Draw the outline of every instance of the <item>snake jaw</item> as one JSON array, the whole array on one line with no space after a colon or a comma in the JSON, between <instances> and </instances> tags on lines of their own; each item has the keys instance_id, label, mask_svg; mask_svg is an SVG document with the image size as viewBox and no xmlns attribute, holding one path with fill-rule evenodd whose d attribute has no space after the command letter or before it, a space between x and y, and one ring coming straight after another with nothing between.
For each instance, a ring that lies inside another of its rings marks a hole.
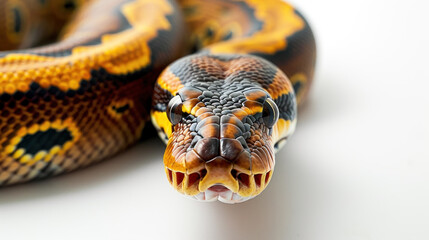
<instances>
[{"instance_id":1,"label":"snake jaw","mask_svg":"<svg viewBox=\"0 0 429 240\"><path fill-rule=\"evenodd\" d=\"M226 203L237 203L246 201L256 196L262 192L271 180L272 170L262 174L255 174L249 175L242 173L238 173L239 177L230 179L228 181L220 183L217 178L211 177L209 174L206 179L204 171L189 174L175 171L165 168L168 180L173 187L179 192L196 200L209 202L217 200ZM221 173L221 177L224 175L220 169L217 169L216 173ZM220 187L224 190L215 190Z\"/></svg>"},{"instance_id":2,"label":"snake jaw","mask_svg":"<svg viewBox=\"0 0 429 240\"><path fill-rule=\"evenodd\" d=\"M201 201L208 201L217 200L228 203L241 202L250 199L259 194L265 189L271 178L274 167L274 147L272 141L272 127L267 127L262 116L262 108L250 115L240 108L229 114L217 115L204 105L199 106L197 102L193 104L199 108L198 114L188 115L172 127L172 132L169 138L164 156L165 169L169 182L179 192ZM217 191L213 192L213 186L222 186L226 190L221 192ZM258 107L252 107L255 109L263 104L251 103ZM184 100L183 106L188 101ZM188 110L193 110L192 105Z\"/></svg>"},{"instance_id":3,"label":"snake jaw","mask_svg":"<svg viewBox=\"0 0 429 240\"><path fill-rule=\"evenodd\" d=\"M173 187L180 193L190 196L199 201L207 201L218 200L227 203L234 203L248 200L261 193L267 186L271 178L274 167L274 150L270 140L268 129L253 130L253 135L247 139L246 148L241 148L238 153L222 153L222 149L226 149L222 145L216 142L226 142L221 139L202 138L198 140L199 147L190 148L192 139L189 129L189 124L179 124L175 126L175 130L167 145L167 147L164 157L165 169L168 180ZM213 192L213 186L222 186L228 190L220 192ZM229 141L225 141L235 149L240 149ZM225 156L234 156L234 158L229 159ZM210 151L209 146L215 148ZM205 148L205 152L200 150Z\"/></svg>"},{"instance_id":4,"label":"snake jaw","mask_svg":"<svg viewBox=\"0 0 429 240\"><path fill-rule=\"evenodd\" d=\"M274 148L270 138L269 129L265 129L253 130L253 135L246 139L246 143L240 146L236 145L239 140L231 141L227 139L207 138L200 138L193 147L191 143L193 139L189 130L189 124L177 124L168 142L164 158L165 170L170 184L180 193L190 196L200 201L209 201L218 200L227 203L235 203L248 200L261 193L266 187L271 179L275 161L274 156ZM221 192L213 192L213 186L222 186L228 190ZM258 127L258 123L254 125Z\"/></svg>"},{"instance_id":5,"label":"snake jaw","mask_svg":"<svg viewBox=\"0 0 429 240\"><path fill-rule=\"evenodd\" d=\"M241 119L233 115L224 115L219 117L210 112L206 112L195 118L185 120L175 125L172 134L169 139L164 157L165 170L169 181L176 190L186 195L193 196L198 200L205 201L216 199L225 202L238 202L250 199L263 191L271 178L274 167L274 149L271 139L271 130L264 125L261 120L255 120L247 131ZM213 193L212 187L219 185L225 187L227 191L220 193ZM197 122L196 126L192 127Z\"/></svg>"},{"instance_id":6,"label":"snake jaw","mask_svg":"<svg viewBox=\"0 0 429 240\"><path fill-rule=\"evenodd\" d=\"M196 200L199 201L208 202L212 202L217 200L225 203L231 204L240 203L251 199L255 196L248 197L244 197L239 195L240 194L235 193L228 189L220 192L209 189L204 192L202 192L194 196L191 196L191 198ZM217 186L212 186L215 187Z\"/></svg>"}]
</instances>

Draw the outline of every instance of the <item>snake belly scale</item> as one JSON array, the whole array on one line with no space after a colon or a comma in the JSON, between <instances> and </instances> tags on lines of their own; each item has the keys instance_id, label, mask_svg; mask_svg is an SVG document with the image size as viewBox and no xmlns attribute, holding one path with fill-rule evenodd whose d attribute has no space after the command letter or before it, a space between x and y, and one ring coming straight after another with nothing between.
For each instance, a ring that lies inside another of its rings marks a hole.
<instances>
[{"instance_id":1,"label":"snake belly scale","mask_svg":"<svg viewBox=\"0 0 429 240\"><path fill-rule=\"evenodd\" d=\"M0 60L0 187L61 174L90 165L123 151L142 137L143 129L150 119L167 146L164 156L165 171L168 180L177 191L200 201L218 200L228 203L242 202L254 197L263 191L271 179L275 164L275 152L280 149L294 130L297 120L297 108L306 97L313 78L316 55L315 39L307 22L300 13L289 4L279 0L260 1L256 0L67 0L62 1L2 0L0 4Z\"/></svg>"}]
</instances>

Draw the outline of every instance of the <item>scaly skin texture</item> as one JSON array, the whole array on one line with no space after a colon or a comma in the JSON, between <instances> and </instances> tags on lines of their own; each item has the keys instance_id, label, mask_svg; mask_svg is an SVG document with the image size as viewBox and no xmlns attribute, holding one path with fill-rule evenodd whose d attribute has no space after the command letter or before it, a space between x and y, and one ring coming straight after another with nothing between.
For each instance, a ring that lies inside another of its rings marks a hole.
<instances>
[{"instance_id":1,"label":"scaly skin texture","mask_svg":"<svg viewBox=\"0 0 429 240\"><path fill-rule=\"evenodd\" d=\"M293 132L296 120L296 103L292 85L281 71L267 61L257 57L245 55L207 55L203 54L183 58L168 67L158 80L155 91L153 119L162 137L168 141L164 159L167 175L170 182L179 192L194 196L207 191L212 185L222 185L239 195L232 195L222 201L239 201L258 195L265 187L271 178L274 167L274 144L287 137ZM163 120L171 91L181 98L182 121L172 126L168 120ZM268 98L273 99L279 110L280 120L272 127L268 127L263 118L273 117L264 113L264 108L269 108L266 104Z\"/></svg>"},{"instance_id":2,"label":"scaly skin texture","mask_svg":"<svg viewBox=\"0 0 429 240\"><path fill-rule=\"evenodd\" d=\"M183 54L184 37L182 16L173 3L166 1L141 0L137 1L121 0L90 1L81 9L66 29L61 41L50 45L29 49L0 52L0 185L8 185L67 172L92 164L122 151L139 139L145 124L149 119L150 106L154 83L159 73L169 63Z\"/></svg>"},{"instance_id":3,"label":"scaly skin texture","mask_svg":"<svg viewBox=\"0 0 429 240\"><path fill-rule=\"evenodd\" d=\"M245 201L261 193L270 181L275 165L275 153L293 132L296 124L297 106L306 96L313 77L315 58L314 38L305 18L291 6L279 0L258 1L254 0L181 0L177 2L170 0L79 0L69 1L78 12L58 14L64 5L55 5L58 1L41 1L50 6L33 6L36 2L29 0L2 1L6 23L0 26L1 45L0 64L0 185L8 185L67 172L100 161L128 147L141 137L141 132L150 115L159 134L167 144L164 160L167 178L178 191L199 200L218 200L230 203ZM56 42L40 47L21 49L52 40L52 33L62 28ZM44 28L46 21L53 21L57 15L63 17L50 28ZM34 35L35 26L42 28L39 35ZM192 51L197 53L173 62Z\"/></svg>"},{"instance_id":4,"label":"scaly skin texture","mask_svg":"<svg viewBox=\"0 0 429 240\"><path fill-rule=\"evenodd\" d=\"M201 49L198 54L178 60L167 68L157 81L153 103L152 120L160 135L167 143L164 161L167 178L176 190L199 200L207 201L216 200L229 203L241 202L250 199L263 191L271 179L275 163L274 152L284 144L295 128L297 103L301 103L308 91L313 75L315 59L315 45L312 33L303 17L289 5L280 1L226 1L218 0L206 1L185 0L181 2L191 34L195 49ZM274 106L279 112L278 121L273 125L265 119L273 118L271 110L270 100L274 100ZM275 66L265 60L271 61Z\"/></svg>"}]
</instances>

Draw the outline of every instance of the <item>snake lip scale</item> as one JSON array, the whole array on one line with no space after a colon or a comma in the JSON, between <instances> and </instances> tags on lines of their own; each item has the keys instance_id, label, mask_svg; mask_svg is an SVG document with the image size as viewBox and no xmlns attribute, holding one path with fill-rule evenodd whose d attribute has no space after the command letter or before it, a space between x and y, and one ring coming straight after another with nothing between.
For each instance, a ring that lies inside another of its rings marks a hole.
<instances>
[{"instance_id":1,"label":"snake lip scale","mask_svg":"<svg viewBox=\"0 0 429 240\"><path fill-rule=\"evenodd\" d=\"M0 186L6 186L61 174L91 165L127 149L147 133L143 129L151 122L166 145L163 161L167 180L177 192L199 201L220 201L226 203L239 203L254 198L266 189L273 176L276 161L275 154L296 130L298 106L305 100L313 80L316 57L316 44L311 28L301 13L291 5L280 0L70 0L65 4L57 4L61 1L0 0Z\"/></svg>"},{"instance_id":2,"label":"snake lip scale","mask_svg":"<svg viewBox=\"0 0 429 240\"><path fill-rule=\"evenodd\" d=\"M228 189L223 191L216 191L210 189L210 188L205 191L206 192L201 192L198 194L191 197L193 199L198 201L207 202L212 202L217 200L221 202L231 204L243 202L252 198L254 197L243 197L236 193L235 193ZM217 185L220 186L222 185Z\"/></svg>"}]
</instances>

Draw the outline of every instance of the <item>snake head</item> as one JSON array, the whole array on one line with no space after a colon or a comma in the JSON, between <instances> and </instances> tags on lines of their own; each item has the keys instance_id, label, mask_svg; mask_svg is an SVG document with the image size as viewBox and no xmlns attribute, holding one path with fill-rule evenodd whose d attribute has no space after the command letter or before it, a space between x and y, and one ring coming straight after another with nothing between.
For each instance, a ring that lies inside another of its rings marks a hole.
<instances>
[{"instance_id":1,"label":"snake head","mask_svg":"<svg viewBox=\"0 0 429 240\"><path fill-rule=\"evenodd\" d=\"M168 180L176 190L195 199L205 201L218 200L228 203L241 202L252 198L262 192L270 182L275 164L275 148L293 132L296 107L292 87L283 73L267 62L257 57L196 55L175 62L162 73L156 85L152 114L152 120L162 138L168 143L164 156L164 164ZM279 86L287 89L281 94L270 94L269 87L276 87L280 77L283 82Z\"/></svg>"}]
</instances>

